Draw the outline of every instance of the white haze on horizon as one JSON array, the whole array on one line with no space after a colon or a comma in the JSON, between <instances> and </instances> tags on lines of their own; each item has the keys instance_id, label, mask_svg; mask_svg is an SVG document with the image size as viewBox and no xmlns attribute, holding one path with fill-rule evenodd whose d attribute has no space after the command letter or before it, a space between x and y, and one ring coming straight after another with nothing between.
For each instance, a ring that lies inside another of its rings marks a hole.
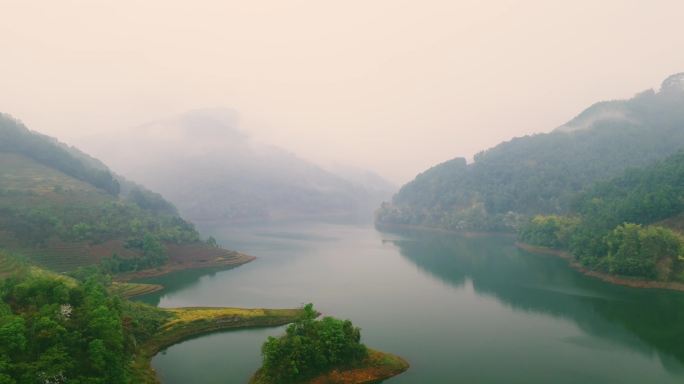
<instances>
[{"instance_id":1,"label":"white haze on horizon","mask_svg":"<svg viewBox=\"0 0 684 384\"><path fill-rule=\"evenodd\" d=\"M343 165L373 170L399 185L432 165L457 156L467 157L515 136L549 131L563 124L596 101L630 97L646 88L656 88L668 74L684 71L684 40L680 31L684 2L673 0L638 1L630 0L579 1L541 0L452 1L354 0L339 2L316 0L195 1L71 0L49 2L37 0L0 0L0 110L19 118L32 129L56 137L100 158L92 137L124 136L135 141L136 127L204 108L229 108L237 113L240 128L256 140L276 146L324 166Z\"/></svg>"}]
</instances>

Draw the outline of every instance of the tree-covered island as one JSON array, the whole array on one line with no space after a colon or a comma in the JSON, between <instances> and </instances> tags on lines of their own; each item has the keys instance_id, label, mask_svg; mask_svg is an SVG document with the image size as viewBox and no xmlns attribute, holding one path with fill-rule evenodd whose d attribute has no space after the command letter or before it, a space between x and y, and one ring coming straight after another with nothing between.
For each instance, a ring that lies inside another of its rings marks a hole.
<instances>
[{"instance_id":1,"label":"tree-covered island","mask_svg":"<svg viewBox=\"0 0 684 384\"><path fill-rule=\"evenodd\" d=\"M403 359L394 355L370 349L361 343L361 333L359 328L354 326L351 321L327 317L317 320L318 314L311 303L304 307L302 316L288 326L285 335L277 338L269 337L262 347L263 366L251 379L250 384L297 383L332 383L349 384L372 383L378 382L406 371L410 365Z\"/></svg>"}]
</instances>

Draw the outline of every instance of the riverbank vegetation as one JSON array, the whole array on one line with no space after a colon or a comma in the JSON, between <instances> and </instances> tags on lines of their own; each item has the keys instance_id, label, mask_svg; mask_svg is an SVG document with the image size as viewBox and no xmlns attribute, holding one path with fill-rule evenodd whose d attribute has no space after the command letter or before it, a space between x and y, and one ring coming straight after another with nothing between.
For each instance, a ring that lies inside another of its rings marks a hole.
<instances>
[{"instance_id":1,"label":"riverbank vegetation","mask_svg":"<svg viewBox=\"0 0 684 384\"><path fill-rule=\"evenodd\" d=\"M663 281L684 281L684 239L679 231L684 204L682 198L684 194L684 153L680 153L642 169L629 170L622 176L597 184L587 191L577 195L571 213L565 216L554 215L533 217L520 231L520 240L529 244L567 250L573 254L582 265L590 269L612 274L638 277Z\"/></svg>"},{"instance_id":2,"label":"riverbank vegetation","mask_svg":"<svg viewBox=\"0 0 684 384\"><path fill-rule=\"evenodd\" d=\"M344 383L366 383L377 382L400 373L408 369L408 363L398 357L370 350L360 342L361 337L360 330L348 320L341 320L331 317L315 320L319 315L313 308L311 303L304 307L302 316L287 328L286 334L278 338L269 337L262 347L263 364L261 369L254 375L250 382L254 384L287 383L321 383L325 382Z\"/></svg>"}]
</instances>

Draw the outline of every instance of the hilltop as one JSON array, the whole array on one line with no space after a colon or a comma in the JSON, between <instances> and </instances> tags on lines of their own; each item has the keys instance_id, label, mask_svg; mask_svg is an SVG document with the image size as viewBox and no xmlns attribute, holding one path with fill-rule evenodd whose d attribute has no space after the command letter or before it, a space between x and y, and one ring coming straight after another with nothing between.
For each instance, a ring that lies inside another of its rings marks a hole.
<instances>
[{"instance_id":1,"label":"hilltop","mask_svg":"<svg viewBox=\"0 0 684 384\"><path fill-rule=\"evenodd\" d=\"M469 165L464 158L456 158L430 168L402 187L389 203L384 203L377 212L376 221L380 225L393 224L414 225L454 230L515 230L531 216L538 214L562 214L570 212L575 194L588 188L596 182L616 177L629 168L645 166L674 154L684 147L684 74L677 74L666 79L658 91L649 90L640 93L630 99L603 102L593 105L562 126L550 132L516 138L479 153Z\"/></svg>"}]
</instances>

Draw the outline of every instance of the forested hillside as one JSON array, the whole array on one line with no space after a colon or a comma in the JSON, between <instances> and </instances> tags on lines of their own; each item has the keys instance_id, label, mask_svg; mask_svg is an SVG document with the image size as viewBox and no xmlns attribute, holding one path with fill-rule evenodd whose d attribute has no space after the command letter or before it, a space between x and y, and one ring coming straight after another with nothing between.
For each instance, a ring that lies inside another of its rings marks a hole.
<instances>
[{"instance_id":1,"label":"forested hillside","mask_svg":"<svg viewBox=\"0 0 684 384\"><path fill-rule=\"evenodd\" d=\"M459 230L508 230L516 228L533 214L558 214L570 212L574 194L587 188L595 182L617 176L626 169L650 164L675 153L684 147L684 73L666 78L658 92L645 91L628 100L604 102L594 105L563 126L551 132L513 139L476 155L473 163L469 164L463 159L455 159L436 166L419 175L396 194L390 203L384 203L377 213L376 219L379 224L408 224Z\"/></svg>"},{"instance_id":2,"label":"forested hillside","mask_svg":"<svg viewBox=\"0 0 684 384\"><path fill-rule=\"evenodd\" d=\"M568 250L584 265L592 269L610 273L668 280L684 281L682 270L684 259L684 240L681 236L682 222L681 215L684 211L684 152L680 152L645 168L627 170L622 176L603 182L599 182L575 198L569 216L536 216L521 229L520 238L527 243Z\"/></svg>"},{"instance_id":3,"label":"forested hillside","mask_svg":"<svg viewBox=\"0 0 684 384\"><path fill-rule=\"evenodd\" d=\"M86 265L100 264L111 273L132 271L163 265L173 256L190 262L197 252L207 259L219 257L227 258L236 256L211 244L204 244L194 226L180 217L173 206L159 195L113 174L105 165L74 148L69 147L52 138L30 131L19 122L6 115L0 115L0 248L21 254L29 260L52 270L67 271Z\"/></svg>"},{"instance_id":4,"label":"forested hillside","mask_svg":"<svg viewBox=\"0 0 684 384\"><path fill-rule=\"evenodd\" d=\"M29 131L25 126L8 115L0 114L0 151L20 154L42 164L56 169L70 176L88 183L115 196L119 194L120 186L109 170L93 167L77 158L66 148L50 137Z\"/></svg>"}]
</instances>

